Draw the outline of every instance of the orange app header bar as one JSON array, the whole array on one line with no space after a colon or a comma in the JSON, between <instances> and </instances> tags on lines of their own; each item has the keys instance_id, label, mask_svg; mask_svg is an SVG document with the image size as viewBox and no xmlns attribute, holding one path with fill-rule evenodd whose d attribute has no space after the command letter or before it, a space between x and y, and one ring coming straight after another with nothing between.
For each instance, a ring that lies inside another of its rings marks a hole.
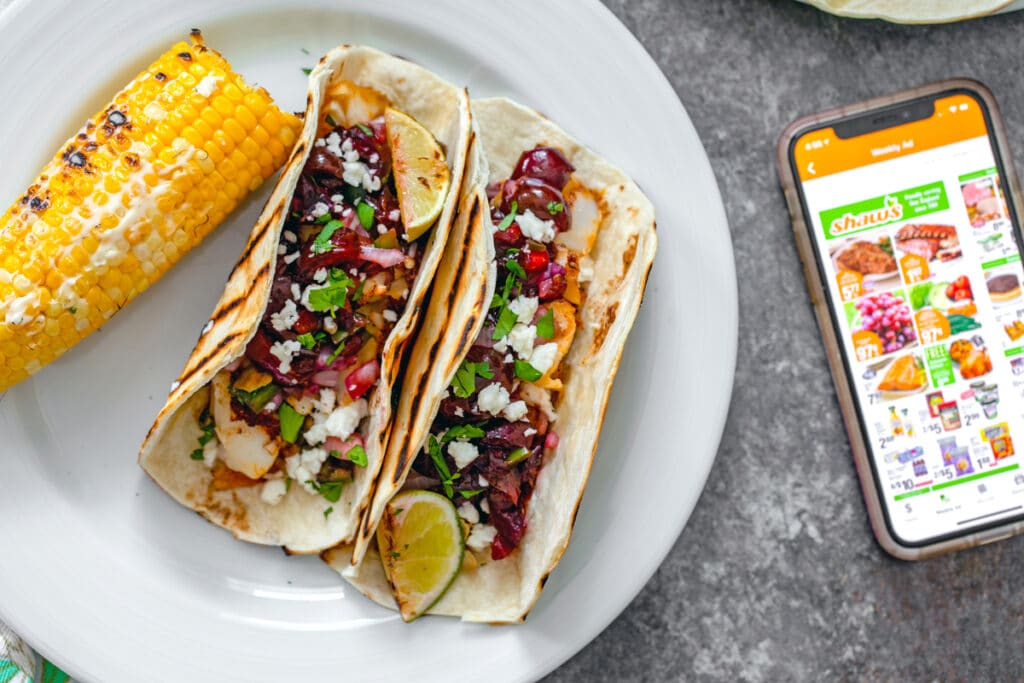
<instances>
[{"instance_id":1,"label":"orange app header bar","mask_svg":"<svg viewBox=\"0 0 1024 683\"><path fill-rule=\"evenodd\" d=\"M808 132L797 139L794 150L794 158L800 179L806 181L966 140L987 135L987 130L981 106L974 98L962 94L936 100L934 114L928 118L846 139L839 138L832 127Z\"/></svg>"}]
</instances>

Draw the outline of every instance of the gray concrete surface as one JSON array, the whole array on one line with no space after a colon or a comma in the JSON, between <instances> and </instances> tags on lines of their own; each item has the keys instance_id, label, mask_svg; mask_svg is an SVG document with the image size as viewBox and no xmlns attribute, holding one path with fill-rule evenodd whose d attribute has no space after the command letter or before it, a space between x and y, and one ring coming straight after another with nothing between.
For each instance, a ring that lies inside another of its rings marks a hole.
<instances>
[{"instance_id":1,"label":"gray concrete surface","mask_svg":"<svg viewBox=\"0 0 1024 683\"><path fill-rule=\"evenodd\" d=\"M891 559L876 544L869 529L817 327L811 313L773 163L774 142L783 127L799 115L952 76L970 76L990 85L1002 105L1014 158L1024 160L1024 81L1021 77L1024 12L951 25L912 27L839 19L789 0L605 0L665 71L692 118L711 159L729 217L735 248L740 294L739 359L730 416L717 460L698 506L667 560L630 607L596 640L547 679L552 683L573 681L1020 680L1024 675L1024 594L1020 572L1024 537L913 565Z\"/></svg>"}]
</instances>

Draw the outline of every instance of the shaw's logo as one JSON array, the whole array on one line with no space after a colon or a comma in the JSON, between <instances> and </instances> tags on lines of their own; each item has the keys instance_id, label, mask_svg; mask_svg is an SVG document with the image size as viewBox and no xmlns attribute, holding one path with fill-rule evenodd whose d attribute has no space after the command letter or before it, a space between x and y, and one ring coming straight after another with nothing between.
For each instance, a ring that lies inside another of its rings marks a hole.
<instances>
[{"instance_id":1,"label":"shaw's logo","mask_svg":"<svg viewBox=\"0 0 1024 683\"><path fill-rule=\"evenodd\" d=\"M885 196L883 207L856 214L848 212L832 221L830 228L831 235L836 236L901 220L904 210L902 205L895 197Z\"/></svg>"}]
</instances>

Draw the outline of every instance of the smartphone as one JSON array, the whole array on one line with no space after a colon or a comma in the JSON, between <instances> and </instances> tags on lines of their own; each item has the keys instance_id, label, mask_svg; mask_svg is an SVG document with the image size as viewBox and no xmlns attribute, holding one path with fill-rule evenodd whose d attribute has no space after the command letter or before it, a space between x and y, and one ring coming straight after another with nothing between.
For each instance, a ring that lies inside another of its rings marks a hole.
<instances>
[{"instance_id":1,"label":"smartphone","mask_svg":"<svg viewBox=\"0 0 1024 683\"><path fill-rule=\"evenodd\" d=\"M1024 454L1015 450L1024 447L1024 311L1020 193L995 99L986 87L972 80L950 80L800 119L785 129L777 147L777 163L813 305L821 328L872 527L882 547L898 558L914 560L1006 538L1024 530Z\"/></svg>"}]
</instances>

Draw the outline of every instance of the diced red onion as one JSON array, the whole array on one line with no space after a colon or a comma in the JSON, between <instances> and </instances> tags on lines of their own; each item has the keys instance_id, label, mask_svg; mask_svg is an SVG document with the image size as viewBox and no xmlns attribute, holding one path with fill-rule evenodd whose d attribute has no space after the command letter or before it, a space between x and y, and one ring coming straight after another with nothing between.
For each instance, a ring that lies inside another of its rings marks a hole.
<instances>
[{"instance_id":1,"label":"diced red onion","mask_svg":"<svg viewBox=\"0 0 1024 683\"><path fill-rule=\"evenodd\" d=\"M316 368L319 370L325 370L328 366L328 361L334 350L329 345L325 345L319 352L316 364Z\"/></svg>"},{"instance_id":2,"label":"diced red onion","mask_svg":"<svg viewBox=\"0 0 1024 683\"><path fill-rule=\"evenodd\" d=\"M550 449L558 448L557 447L559 443L559 438L556 432L551 431L546 435L545 442L545 448Z\"/></svg>"},{"instance_id":3,"label":"diced red onion","mask_svg":"<svg viewBox=\"0 0 1024 683\"><path fill-rule=\"evenodd\" d=\"M363 226L358 216L358 212L353 210L343 218L345 224L348 229L353 231L362 236L369 238L369 234Z\"/></svg>"},{"instance_id":4,"label":"diced red onion","mask_svg":"<svg viewBox=\"0 0 1024 683\"><path fill-rule=\"evenodd\" d=\"M332 451L336 451L344 458L350 450L356 446L363 446L364 444L362 437L358 432L354 432L348 439L344 440L332 436L327 438L323 443L322 448L329 453Z\"/></svg>"},{"instance_id":5,"label":"diced red onion","mask_svg":"<svg viewBox=\"0 0 1024 683\"><path fill-rule=\"evenodd\" d=\"M337 386L339 378L339 372L336 370L321 370L312 376L312 381L316 384L322 387L333 388Z\"/></svg>"},{"instance_id":6,"label":"diced red onion","mask_svg":"<svg viewBox=\"0 0 1024 683\"><path fill-rule=\"evenodd\" d=\"M284 392L278 391L265 405L263 411L269 413L276 412L280 406L284 398Z\"/></svg>"},{"instance_id":7,"label":"diced red onion","mask_svg":"<svg viewBox=\"0 0 1024 683\"><path fill-rule=\"evenodd\" d=\"M385 268L389 268L404 262L406 256L400 249L388 249L366 246L360 246L360 256L365 260L379 265Z\"/></svg>"},{"instance_id":8,"label":"diced red onion","mask_svg":"<svg viewBox=\"0 0 1024 683\"><path fill-rule=\"evenodd\" d=\"M232 373L238 369L241 365L245 357L239 357L224 367L227 372Z\"/></svg>"}]
</instances>

